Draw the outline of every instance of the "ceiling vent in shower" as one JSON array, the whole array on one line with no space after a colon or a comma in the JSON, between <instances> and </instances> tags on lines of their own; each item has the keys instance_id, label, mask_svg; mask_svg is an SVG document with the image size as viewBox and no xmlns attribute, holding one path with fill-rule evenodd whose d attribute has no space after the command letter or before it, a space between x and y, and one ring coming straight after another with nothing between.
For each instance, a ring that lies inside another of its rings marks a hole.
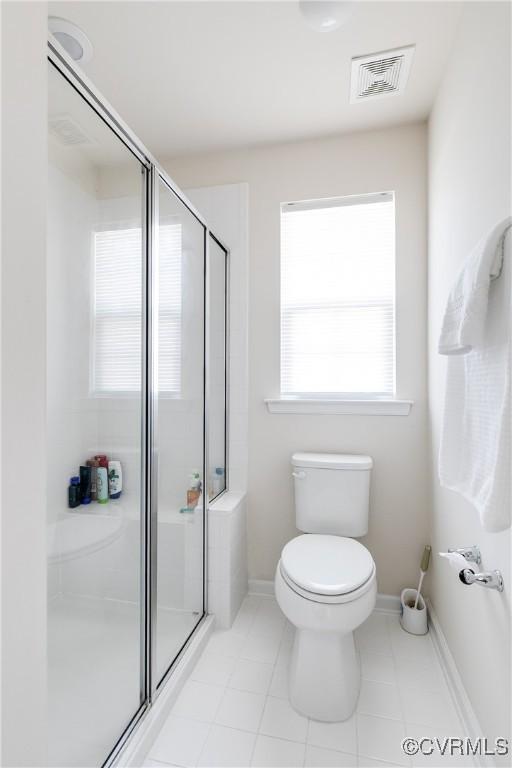
<instances>
[{"instance_id":1,"label":"ceiling vent in shower","mask_svg":"<svg viewBox=\"0 0 512 768\"><path fill-rule=\"evenodd\" d=\"M415 45L405 47L353 58L351 76L351 93L350 100L352 104L371 98L380 98L403 92L408 79Z\"/></svg>"},{"instance_id":2,"label":"ceiling vent in shower","mask_svg":"<svg viewBox=\"0 0 512 768\"><path fill-rule=\"evenodd\" d=\"M60 114L49 117L49 130L64 146L74 146L86 144L92 145L93 142L83 131L76 121L69 114Z\"/></svg>"}]
</instances>

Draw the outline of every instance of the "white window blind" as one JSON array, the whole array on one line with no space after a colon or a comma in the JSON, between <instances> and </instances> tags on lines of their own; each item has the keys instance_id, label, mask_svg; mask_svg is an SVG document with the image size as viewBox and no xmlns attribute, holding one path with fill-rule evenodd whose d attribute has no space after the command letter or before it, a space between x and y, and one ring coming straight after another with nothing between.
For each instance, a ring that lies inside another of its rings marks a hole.
<instances>
[{"instance_id":1,"label":"white window blind","mask_svg":"<svg viewBox=\"0 0 512 768\"><path fill-rule=\"evenodd\" d=\"M395 268L395 238L394 199L391 192L373 195L298 203L283 204L281 210L281 393L290 396L393 397L395 388L395 308L394 304Z\"/></svg>"},{"instance_id":2,"label":"white window blind","mask_svg":"<svg viewBox=\"0 0 512 768\"><path fill-rule=\"evenodd\" d=\"M159 225L159 241L158 250L159 254L158 273L158 392L176 395L180 393L181 387L181 360L182 350L181 346L182 332L181 322L182 318L181 304L182 292L182 230L181 223Z\"/></svg>"},{"instance_id":3,"label":"white window blind","mask_svg":"<svg viewBox=\"0 0 512 768\"><path fill-rule=\"evenodd\" d=\"M142 281L141 228L126 228L94 232L94 290L93 313L93 389L96 394L133 393L141 390ZM175 394L179 393L181 382L181 227L178 223L159 227L159 350L159 391Z\"/></svg>"}]
</instances>

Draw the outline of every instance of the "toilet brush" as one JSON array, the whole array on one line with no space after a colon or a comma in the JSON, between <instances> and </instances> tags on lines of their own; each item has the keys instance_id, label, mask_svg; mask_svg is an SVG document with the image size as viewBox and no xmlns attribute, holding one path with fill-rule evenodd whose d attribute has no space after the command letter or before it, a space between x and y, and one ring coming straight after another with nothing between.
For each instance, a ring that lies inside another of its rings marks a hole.
<instances>
[{"instance_id":1,"label":"toilet brush","mask_svg":"<svg viewBox=\"0 0 512 768\"><path fill-rule=\"evenodd\" d=\"M422 584L425 574L428 569L430 559L431 551L431 545L426 545L424 549L421 561L420 568L420 576L418 588L414 606L415 610L417 608L421 590Z\"/></svg>"}]
</instances>

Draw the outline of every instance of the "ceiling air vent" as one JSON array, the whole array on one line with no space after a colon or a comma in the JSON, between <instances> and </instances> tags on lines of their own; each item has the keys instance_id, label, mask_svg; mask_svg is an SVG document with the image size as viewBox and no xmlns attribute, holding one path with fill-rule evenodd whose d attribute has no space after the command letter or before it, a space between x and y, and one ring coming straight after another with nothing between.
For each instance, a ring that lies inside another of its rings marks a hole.
<instances>
[{"instance_id":1,"label":"ceiling air vent","mask_svg":"<svg viewBox=\"0 0 512 768\"><path fill-rule=\"evenodd\" d=\"M367 98L380 98L403 92L405 88L408 78L415 46L411 45L403 48L352 58L351 87L351 103L356 103Z\"/></svg>"},{"instance_id":2,"label":"ceiling air vent","mask_svg":"<svg viewBox=\"0 0 512 768\"><path fill-rule=\"evenodd\" d=\"M90 138L86 135L78 124L69 114L60 114L49 117L49 131L63 144L67 146L73 146L93 143Z\"/></svg>"}]
</instances>

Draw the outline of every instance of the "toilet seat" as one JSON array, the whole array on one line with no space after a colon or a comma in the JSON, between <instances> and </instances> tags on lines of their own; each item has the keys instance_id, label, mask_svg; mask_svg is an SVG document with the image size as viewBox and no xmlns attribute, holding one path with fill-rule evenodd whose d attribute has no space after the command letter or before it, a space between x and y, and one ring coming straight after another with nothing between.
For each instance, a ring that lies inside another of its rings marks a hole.
<instances>
[{"instance_id":1,"label":"toilet seat","mask_svg":"<svg viewBox=\"0 0 512 768\"><path fill-rule=\"evenodd\" d=\"M280 570L284 580L292 590L309 600L324 603L341 603L356 600L372 587L375 576L375 565L370 553L362 544L350 538L320 534L308 534L299 536L287 543L283 549L280 562Z\"/></svg>"}]
</instances>

